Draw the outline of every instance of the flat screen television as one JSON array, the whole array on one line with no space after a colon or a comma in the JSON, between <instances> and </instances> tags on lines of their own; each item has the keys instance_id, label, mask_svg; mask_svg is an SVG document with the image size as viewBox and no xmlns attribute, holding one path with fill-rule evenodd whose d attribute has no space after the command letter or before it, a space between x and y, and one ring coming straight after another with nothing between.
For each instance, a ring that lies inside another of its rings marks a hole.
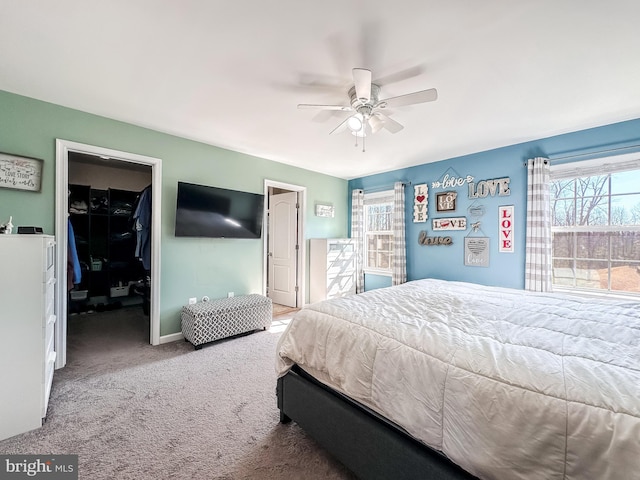
<instances>
[{"instance_id":1,"label":"flat screen television","mask_svg":"<svg viewBox=\"0 0 640 480\"><path fill-rule=\"evenodd\" d=\"M209 186L178 182L175 230L175 236L180 237L246 238L261 238L263 218L264 195Z\"/></svg>"}]
</instances>

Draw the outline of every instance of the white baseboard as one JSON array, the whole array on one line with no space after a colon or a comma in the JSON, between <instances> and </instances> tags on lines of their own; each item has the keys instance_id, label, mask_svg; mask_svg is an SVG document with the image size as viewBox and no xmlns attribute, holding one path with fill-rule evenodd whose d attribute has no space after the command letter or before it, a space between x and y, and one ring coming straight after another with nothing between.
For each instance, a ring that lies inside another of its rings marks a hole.
<instances>
[{"instance_id":1,"label":"white baseboard","mask_svg":"<svg viewBox=\"0 0 640 480\"><path fill-rule=\"evenodd\" d=\"M171 334L162 336L160 336L159 340L159 344L163 344L181 340L184 340L184 337L182 333L178 332L178 333Z\"/></svg>"}]
</instances>

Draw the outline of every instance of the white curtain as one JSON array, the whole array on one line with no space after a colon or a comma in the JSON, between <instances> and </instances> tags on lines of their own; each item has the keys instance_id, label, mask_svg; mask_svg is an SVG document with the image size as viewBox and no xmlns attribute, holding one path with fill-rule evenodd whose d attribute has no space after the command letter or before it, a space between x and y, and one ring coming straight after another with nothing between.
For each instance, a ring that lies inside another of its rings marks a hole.
<instances>
[{"instance_id":1,"label":"white curtain","mask_svg":"<svg viewBox=\"0 0 640 480\"><path fill-rule=\"evenodd\" d=\"M527 203L525 284L525 290L546 292L552 290L552 248L551 225L550 188L550 167L548 159L542 158L534 158L527 161L528 174Z\"/></svg>"},{"instance_id":2,"label":"white curtain","mask_svg":"<svg viewBox=\"0 0 640 480\"><path fill-rule=\"evenodd\" d=\"M363 255L364 249L364 191L360 189L354 189L352 192L351 230L351 238L354 239L356 246L356 293L360 293L364 291L364 259Z\"/></svg>"},{"instance_id":3,"label":"white curtain","mask_svg":"<svg viewBox=\"0 0 640 480\"><path fill-rule=\"evenodd\" d=\"M392 213L393 243L392 274L392 285L398 285L406 282L406 252L405 229L405 207L404 184L401 182L395 182L394 187L393 214Z\"/></svg>"}]
</instances>

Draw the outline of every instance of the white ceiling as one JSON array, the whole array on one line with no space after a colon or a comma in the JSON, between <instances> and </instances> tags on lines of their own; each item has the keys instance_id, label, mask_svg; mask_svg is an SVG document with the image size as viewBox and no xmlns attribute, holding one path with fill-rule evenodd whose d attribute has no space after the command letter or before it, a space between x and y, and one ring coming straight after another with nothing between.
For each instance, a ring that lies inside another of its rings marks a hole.
<instances>
[{"instance_id":1,"label":"white ceiling","mask_svg":"<svg viewBox=\"0 0 640 480\"><path fill-rule=\"evenodd\" d=\"M640 1L636 0L449 0L367 0L232 0L0 0L0 89L116 119L225 148L344 178L350 178L420 164L563 133L640 117ZM353 67L369 68L381 86L381 99L435 87L440 97L436 102L396 108L387 113L406 127L395 135L385 131L367 137L365 154L347 131L330 137L329 133L347 114L298 110L297 103L347 104Z\"/></svg>"}]
</instances>

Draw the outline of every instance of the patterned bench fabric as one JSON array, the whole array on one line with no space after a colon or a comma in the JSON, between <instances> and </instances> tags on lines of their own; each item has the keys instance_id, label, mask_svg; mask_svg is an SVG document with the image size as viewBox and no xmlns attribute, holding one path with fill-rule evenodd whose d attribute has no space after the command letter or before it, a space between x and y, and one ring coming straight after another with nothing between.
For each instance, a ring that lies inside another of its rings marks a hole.
<instances>
[{"instance_id":1,"label":"patterned bench fabric","mask_svg":"<svg viewBox=\"0 0 640 480\"><path fill-rule=\"evenodd\" d=\"M220 339L259 329L270 327L272 319L272 300L257 293L234 297L221 299L184 306L181 315L181 325L184 338L196 346Z\"/></svg>"}]
</instances>

